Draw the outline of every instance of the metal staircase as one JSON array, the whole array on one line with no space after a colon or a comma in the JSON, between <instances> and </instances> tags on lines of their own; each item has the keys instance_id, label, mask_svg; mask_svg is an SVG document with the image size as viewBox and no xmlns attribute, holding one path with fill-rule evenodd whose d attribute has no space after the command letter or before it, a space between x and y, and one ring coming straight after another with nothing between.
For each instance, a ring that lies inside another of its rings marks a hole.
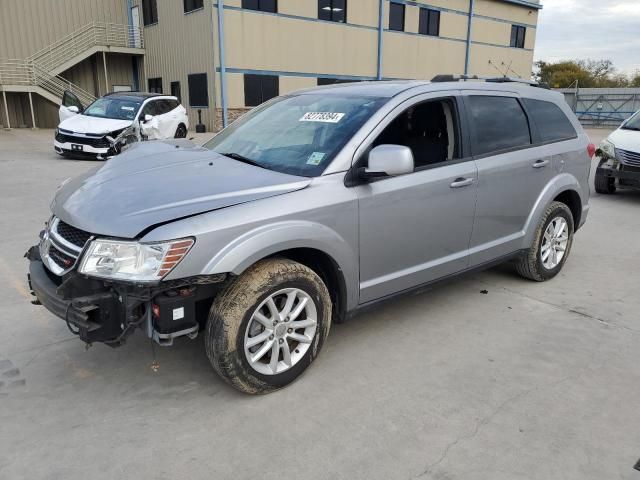
<instances>
[{"instance_id":1,"label":"metal staircase","mask_svg":"<svg viewBox=\"0 0 640 480\"><path fill-rule=\"evenodd\" d=\"M142 54L144 46L142 29L136 26L97 22L91 22L25 59L14 59L0 60L0 91L11 92L34 92L55 103L60 103L65 89L74 92L85 106L95 100L95 96L59 75L97 52L109 52L135 54Z\"/></svg>"}]
</instances>

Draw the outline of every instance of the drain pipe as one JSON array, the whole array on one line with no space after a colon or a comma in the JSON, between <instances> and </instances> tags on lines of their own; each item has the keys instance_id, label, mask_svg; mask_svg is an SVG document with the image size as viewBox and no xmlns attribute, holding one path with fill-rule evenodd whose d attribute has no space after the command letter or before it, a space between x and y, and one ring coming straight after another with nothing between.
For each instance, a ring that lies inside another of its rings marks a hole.
<instances>
[{"instance_id":1,"label":"drain pipe","mask_svg":"<svg viewBox=\"0 0 640 480\"><path fill-rule=\"evenodd\" d=\"M223 128L226 128L228 124L228 117L226 91L226 67L225 58L224 35L224 0L217 0L218 16L218 38L219 50L220 72L220 83L221 97Z\"/></svg>"},{"instance_id":2,"label":"drain pipe","mask_svg":"<svg viewBox=\"0 0 640 480\"><path fill-rule=\"evenodd\" d=\"M474 6L475 0L470 0L469 14L467 34L465 65L464 74L467 75L469 74L470 52L471 45L472 25L473 18L474 12Z\"/></svg>"},{"instance_id":3,"label":"drain pipe","mask_svg":"<svg viewBox=\"0 0 640 480\"><path fill-rule=\"evenodd\" d=\"M384 4L384 0L379 0L379 11L378 34L377 57L377 77L376 77L378 81L382 80L382 67L383 45L383 26Z\"/></svg>"}]
</instances>

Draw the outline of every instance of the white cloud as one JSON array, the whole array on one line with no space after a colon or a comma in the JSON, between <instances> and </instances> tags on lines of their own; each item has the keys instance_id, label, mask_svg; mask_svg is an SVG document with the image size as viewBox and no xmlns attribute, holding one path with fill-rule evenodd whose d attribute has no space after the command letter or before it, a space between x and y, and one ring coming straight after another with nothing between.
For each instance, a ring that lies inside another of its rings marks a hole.
<instances>
[{"instance_id":1,"label":"white cloud","mask_svg":"<svg viewBox=\"0 0 640 480\"><path fill-rule=\"evenodd\" d=\"M632 73L640 69L640 37L637 33L640 29L640 0L545 0L540 16L536 42L535 55L536 60L555 61L570 59L611 59L619 72Z\"/></svg>"}]
</instances>

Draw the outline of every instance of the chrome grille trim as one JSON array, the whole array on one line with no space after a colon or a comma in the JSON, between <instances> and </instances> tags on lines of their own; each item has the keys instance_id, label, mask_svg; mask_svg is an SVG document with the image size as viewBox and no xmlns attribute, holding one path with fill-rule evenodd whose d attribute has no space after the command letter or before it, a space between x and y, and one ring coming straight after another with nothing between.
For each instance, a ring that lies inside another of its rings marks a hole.
<instances>
[{"instance_id":1,"label":"chrome grille trim","mask_svg":"<svg viewBox=\"0 0 640 480\"><path fill-rule=\"evenodd\" d=\"M616 149L616 157L622 164L636 167L640 167L640 153L633 152L626 150Z\"/></svg>"},{"instance_id":2,"label":"chrome grille trim","mask_svg":"<svg viewBox=\"0 0 640 480\"><path fill-rule=\"evenodd\" d=\"M90 236L86 243L81 247L69 242L59 234L57 228L60 221L57 217L52 217L45 230L39 246L40 254L42 261L49 270L56 275L61 276L72 270L76 265L81 254L84 248L94 237ZM54 257L60 258L59 252L73 260L71 265L63 267L58 264ZM56 249L58 252L51 250Z\"/></svg>"}]
</instances>

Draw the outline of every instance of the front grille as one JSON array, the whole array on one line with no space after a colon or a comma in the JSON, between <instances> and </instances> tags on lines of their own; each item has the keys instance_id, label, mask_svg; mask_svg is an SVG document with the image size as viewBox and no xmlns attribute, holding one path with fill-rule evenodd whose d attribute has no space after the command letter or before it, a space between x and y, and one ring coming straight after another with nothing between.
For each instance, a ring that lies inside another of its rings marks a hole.
<instances>
[{"instance_id":1,"label":"front grille","mask_svg":"<svg viewBox=\"0 0 640 480\"><path fill-rule=\"evenodd\" d=\"M68 242L82 249L86 243L91 236L91 234L82 230L76 228L60 220L59 220L56 227L56 231L58 235Z\"/></svg>"},{"instance_id":2,"label":"front grille","mask_svg":"<svg viewBox=\"0 0 640 480\"><path fill-rule=\"evenodd\" d=\"M90 138L82 137L78 136L68 135L58 132L55 136L56 140L61 143L69 143L86 145L91 146L95 148L109 148L111 145L109 141L103 136L98 138Z\"/></svg>"},{"instance_id":3,"label":"front grille","mask_svg":"<svg viewBox=\"0 0 640 480\"><path fill-rule=\"evenodd\" d=\"M620 149L616 149L616 156L621 163L625 165L635 166L636 167L640 167L640 153L633 152L625 150Z\"/></svg>"},{"instance_id":4,"label":"front grille","mask_svg":"<svg viewBox=\"0 0 640 480\"><path fill-rule=\"evenodd\" d=\"M76 259L62 252L58 249L52 245L49 249L49 256L58 266L64 270L66 270L73 266L76 260Z\"/></svg>"}]
</instances>

